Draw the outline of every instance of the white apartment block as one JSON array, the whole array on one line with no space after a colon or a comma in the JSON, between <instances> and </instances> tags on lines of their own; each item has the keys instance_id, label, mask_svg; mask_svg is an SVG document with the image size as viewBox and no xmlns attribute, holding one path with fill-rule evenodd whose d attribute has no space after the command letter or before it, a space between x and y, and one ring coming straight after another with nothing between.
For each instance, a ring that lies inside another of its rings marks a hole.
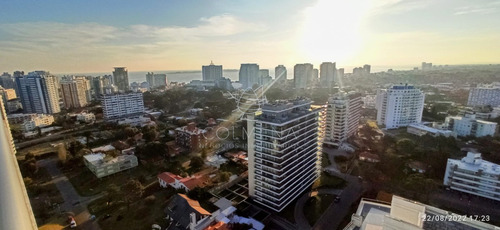
<instances>
[{"instance_id":1,"label":"white apartment block","mask_svg":"<svg viewBox=\"0 0 500 230\"><path fill-rule=\"evenodd\" d=\"M19 93L22 102L24 113L36 113L51 114L60 112L59 101L59 95L58 91L59 85L57 78L46 71L34 71L25 76L20 76L15 78Z\"/></svg>"},{"instance_id":2,"label":"white apartment block","mask_svg":"<svg viewBox=\"0 0 500 230\"><path fill-rule=\"evenodd\" d=\"M357 210L351 217L351 222L344 227L344 230L380 230L384 229L399 230L416 230L420 229L437 230L457 229L464 230L494 230L498 227L482 222L472 215L466 216L457 214L428 205L393 195L391 203L368 199L362 199Z\"/></svg>"},{"instance_id":3,"label":"white apartment block","mask_svg":"<svg viewBox=\"0 0 500 230\"><path fill-rule=\"evenodd\" d=\"M313 65L309 63L306 63L302 64L296 64L294 67L294 78L293 76L294 81L294 85L296 89L305 89L311 87L314 81L313 76Z\"/></svg>"},{"instance_id":4,"label":"white apartment block","mask_svg":"<svg viewBox=\"0 0 500 230\"><path fill-rule=\"evenodd\" d=\"M102 103L104 118L107 120L114 120L125 117L132 116L136 116L144 113L145 109L144 110L143 94L139 92L132 92L130 93L110 94L102 96Z\"/></svg>"},{"instance_id":5,"label":"white apartment block","mask_svg":"<svg viewBox=\"0 0 500 230\"><path fill-rule=\"evenodd\" d=\"M248 143L248 166L249 194L254 201L275 211L281 211L311 185L319 175L321 168L321 149L318 126L318 110L311 110L311 101L306 99L298 99L287 101L280 101L262 105L262 114L255 116L249 114L247 123Z\"/></svg>"},{"instance_id":6,"label":"white apartment block","mask_svg":"<svg viewBox=\"0 0 500 230\"><path fill-rule=\"evenodd\" d=\"M103 153L98 153L94 154L89 154L84 156L84 162L91 172L96 175L97 178L101 178L112 174L132 168L138 166L138 158L134 155L121 155L114 158Z\"/></svg>"},{"instance_id":7,"label":"white apartment block","mask_svg":"<svg viewBox=\"0 0 500 230\"><path fill-rule=\"evenodd\" d=\"M478 87L470 89L468 101L467 105L470 106L480 106L489 105L493 107L495 107L500 106L500 83L497 82L489 85L479 85Z\"/></svg>"},{"instance_id":8,"label":"white apartment block","mask_svg":"<svg viewBox=\"0 0 500 230\"><path fill-rule=\"evenodd\" d=\"M466 157L465 157L460 160L452 159L448 159L443 184L450 187L451 189L495 200L500 201L500 165L499 165L483 160L480 153L468 152Z\"/></svg>"},{"instance_id":9,"label":"white apartment block","mask_svg":"<svg viewBox=\"0 0 500 230\"><path fill-rule=\"evenodd\" d=\"M395 85L387 89L379 90L377 94L377 121L378 125L383 125L388 129L393 129L407 126L411 124L420 123L422 119L422 112L423 114L425 96L423 92L413 86L405 84L406 85Z\"/></svg>"},{"instance_id":10,"label":"white apartment block","mask_svg":"<svg viewBox=\"0 0 500 230\"><path fill-rule=\"evenodd\" d=\"M54 124L54 118L52 115L42 114L37 114L37 115L31 118L31 120L26 120L22 125L24 131L31 131L37 128L38 127L43 127L51 125L53 122Z\"/></svg>"},{"instance_id":11,"label":"white apartment block","mask_svg":"<svg viewBox=\"0 0 500 230\"><path fill-rule=\"evenodd\" d=\"M76 120L79 121L83 122L88 123L94 122L96 119L94 114L92 113L87 113L83 112L76 115Z\"/></svg>"},{"instance_id":12,"label":"white apartment block","mask_svg":"<svg viewBox=\"0 0 500 230\"><path fill-rule=\"evenodd\" d=\"M471 135L476 137L489 136L487 135L493 136L496 132L497 123L480 120L478 120L474 114L467 114L461 117L459 116L450 116L445 119L444 127L454 132L459 136L467 136Z\"/></svg>"},{"instance_id":13,"label":"white apartment block","mask_svg":"<svg viewBox=\"0 0 500 230\"><path fill-rule=\"evenodd\" d=\"M361 98L360 94L352 92L351 93L339 92L339 93L328 99L326 110L325 123L325 134L323 144L338 146L348 138L356 133L361 115Z\"/></svg>"}]
</instances>

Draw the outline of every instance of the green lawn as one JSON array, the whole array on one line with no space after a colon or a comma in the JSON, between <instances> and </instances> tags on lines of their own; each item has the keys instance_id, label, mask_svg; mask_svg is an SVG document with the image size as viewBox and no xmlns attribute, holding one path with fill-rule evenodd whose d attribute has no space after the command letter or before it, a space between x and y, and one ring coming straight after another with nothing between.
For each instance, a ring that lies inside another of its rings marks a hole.
<instances>
[{"instance_id":1,"label":"green lawn","mask_svg":"<svg viewBox=\"0 0 500 230\"><path fill-rule=\"evenodd\" d=\"M90 213L96 216L99 224L103 230L120 229L125 229L150 230L152 224L158 224L164 228L168 225L167 221L163 219L165 217L164 210L170 197L176 192L172 189L164 189L153 194L155 198L154 203L146 204L143 199L131 204L128 209L126 203L119 201L111 202L108 206L105 197L91 202L88 206ZM104 218L108 213L110 218Z\"/></svg>"},{"instance_id":2,"label":"green lawn","mask_svg":"<svg viewBox=\"0 0 500 230\"><path fill-rule=\"evenodd\" d=\"M120 186L124 184L131 179L143 178L147 180L142 184L148 184L155 180L157 175L158 171L155 172L141 165L140 165L132 169L127 170L102 178L98 179L92 172L85 167L80 168L76 171L73 171L66 174L70 181L81 196L92 196L106 190L106 189L110 184L114 184Z\"/></svg>"},{"instance_id":3,"label":"green lawn","mask_svg":"<svg viewBox=\"0 0 500 230\"><path fill-rule=\"evenodd\" d=\"M335 196L326 194L324 195L319 195L311 197L307 200L305 205L304 206L304 213L310 225L313 226L316 222L321 216L327 208L328 208L335 198Z\"/></svg>"},{"instance_id":4,"label":"green lawn","mask_svg":"<svg viewBox=\"0 0 500 230\"><path fill-rule=\"evenodd\" d=\"M329 188L343 188L346 184L345 180L335 176L332 176L324 172L322 172L320 177L315 181L312 187L312 189Z\"/></svg>"}]
</instances>

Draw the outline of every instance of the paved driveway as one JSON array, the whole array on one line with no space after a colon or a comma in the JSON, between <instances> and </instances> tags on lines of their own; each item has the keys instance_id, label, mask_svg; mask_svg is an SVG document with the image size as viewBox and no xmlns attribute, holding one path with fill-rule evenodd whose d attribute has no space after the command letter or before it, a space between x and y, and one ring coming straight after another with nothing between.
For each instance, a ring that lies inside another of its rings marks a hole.
<instances>
[{"instance_id":1,"label":"paved driveway","mask_svg":"<svg viewBox=\"0 0 500 230\"><path fill-rule=\"evenodd\" d=\"M51 158L38 161L39 166L45 168L51 176L52 180L55 184L62 196L64 203L60 205L61 212L71 212L75 214L75 219L80 229L91 230L101 230L97 222L89 220L90 216L89 212L87 208L88 203L102 196L100 194L95 196L89 197L84 197L80 196L69 181L67 177L63 174L57 166L58 158Z\"/></svg>"}]
</instances>

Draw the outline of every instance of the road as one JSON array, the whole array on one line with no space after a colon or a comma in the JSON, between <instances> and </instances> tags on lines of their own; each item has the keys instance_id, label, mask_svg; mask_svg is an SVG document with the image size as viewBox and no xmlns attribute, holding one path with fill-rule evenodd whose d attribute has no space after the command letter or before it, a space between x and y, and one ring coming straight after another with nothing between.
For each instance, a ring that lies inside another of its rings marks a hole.
<instances>
[{"instance_id":1,"label":"road","mask_svg":"<svg viewBox=\"0 0 500 230\"><path fill-rule=\"evenodd\" d=\"M295 221L298 229L311 229L311 227L309 224L307 219L304 214L303 209L304 211L304 206L307 201L311 196L311 192L309 192L304 194L300 197L295 205L294 214ZM330 195L341 195L341 194L343 190L341 189L320 189L317 191L317 195L329 194Z\"/></svg>"},{"instance_id":2,"label":"road","mask_svg":"<svg viewBox=\"0 0 500 230\"><path fill-rule=\"evenodd\" d=\"M101 194L95 196L89 197L83 197L79 195L73 186L68 179L60 170L57 166L57 158L51 158L38 161L39 166L45 168L51 176L54 183L62 196L64 203L60 205L61 212L70 212L74 213L76 221L80 229L91 230L100 230L100 228L96 221L90 221L90 214L86 206L92 201L102 196Z\"/></svg>"},{"instance_id":3,"label":"road","mask_svg":"<svg viewBox=\"0 0 500 230\"><path fill-rule=\"evenodd\" d=\"M18 143L15 144L17 150L18 150L38 144L47 142L52 141L63 139L65 136L78 134L82 134L87 131L98 131L98 130L95 126L91 127L86 127L82 129L72 130L74 129L60 131L52 134L53 135L41 137L36 139L26 141Z\"/></svg>"}]
</instances>

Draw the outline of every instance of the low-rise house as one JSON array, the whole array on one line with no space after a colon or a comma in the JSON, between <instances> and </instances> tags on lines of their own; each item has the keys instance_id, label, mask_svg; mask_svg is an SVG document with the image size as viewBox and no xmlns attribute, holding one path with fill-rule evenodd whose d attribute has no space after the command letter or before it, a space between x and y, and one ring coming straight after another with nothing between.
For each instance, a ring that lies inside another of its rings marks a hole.
<instances>
[{"instance_id":1,"label":"low-rise house","mask_svg":"<svg viewBox=\"0 0 500 230\"><path fill-rule=\"evenodd\" d=\"M171 142L166 142L166 143L168 150L168 154L171 158L172 157L179 155L181 152L181 148L178 146L177 146L175 141L169 141Z\"/></svg>"},{"instance_id":2,"label":"low-rise house","mask_svg":"<svg viewBox=\"0 0 500 230\"><path fill-rule=\"evenodd\" d=\"M116 157L112 157L103 153L95 153L93 154L89 154L84 156L84 162L91 172L96 175L97 178L101 178L112 174L132 168L138 166L138 158L134 155L121 155Z\"/></svg>"},{"instance_id":3,"label":"low-rise house","mask_svg":"<svg viewBox=\"0 0 500 230\"><path fill-rule=\"evenodd\" d=\"M229 161L225 158L219 155L213 155L215 156L211 156L207 157L206 161L205 162L206 165L211 166L218 168L220 168L221 165Z\"/></svg>"},{"instance_id":4,"label":"low-rise house","mask_svg":"<svg viewBox=\"0 0 500 230\"><path fill-rule=\"evenodd\" d=\"M373 163L377 163L380 162L380 157L376 154L374 154L366 151L359 154L359 160Z\"/></svg>"},{"instance_id":5,"label":"low-rise house","mask_svg":"<svg viewBox=\"0 0 500 230\"><path fill-rule=\"evenodd\" d=\"M187 192L191 190L196 187L204 187L204 183L208 180L206 176L202 175L200 175L189 177L182 177L178 175L169 172L165 172L158 175L158 179L160 186L164 188L171 187L175 189L182 189L186 191Z\"/></svg>"},{"instance_id":6,"label":"low-rise house","mask_svg":"<svg viewBox=\"0 0 500 230\"><path fill-rule=\"evenodd\" d=\"M171 224L168 230L187 229L191 229L192 223L193 222L195 223L207 218L212 214L203 208L202 208L198 201L190 199L186 195L177 193L172 198L165 209L166 218L170 220Z\"/></svg>"},{"instance_id":7,"label":"low-rise house","mask_svg":"<svg viewBox=\"0 0 500 230\"><path fill-rule=\"evenodd\" d=\"M431 127L428 126L424 124L418 123L420 124L412 124L408 125L407 130L408 133L413 134L418 136L422 136L428 134L436 137L437 136L442 136L449 137L451 136L456 137L456 133L450 130L446 130L438 129Z\"/></svg>"},{"instance_id":8,"label":"low-rise house","mask_svg":"<svg viewBox=\"0 0 500 230\"><path fill-rule=\"evenodd\" d=\"M215 204L219 209L211 214L210 216L205 218L201 220L197 220L191 217L190 230L229 230L233 229L233 224L244 224L249 226L248 230L262 230L265 226L260 222L252 218L250 218L239 216L235 213L237 209L232 205L230 201L225 198L220 198Z\"/></svg>"},{"instance_id":9,"label":"low-rise house","mask_svg":"<svg viewBox=\"0 0 500 230\"><path fill-rule=\"evenodd\" d=\"M96 119L94 114L93 113L89 113L83 112L76 115L76 120L81 122L90 123L95 122Z\"/></svg>"}]
</instances>

